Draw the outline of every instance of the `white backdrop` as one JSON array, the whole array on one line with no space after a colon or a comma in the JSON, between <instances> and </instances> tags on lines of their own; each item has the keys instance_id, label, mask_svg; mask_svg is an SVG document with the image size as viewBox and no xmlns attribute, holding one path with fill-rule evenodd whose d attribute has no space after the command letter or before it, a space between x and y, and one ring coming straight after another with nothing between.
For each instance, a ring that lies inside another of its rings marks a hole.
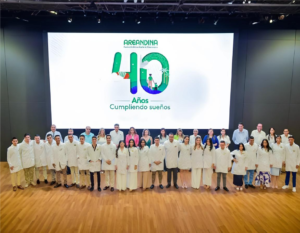
<instances>
[{"instance_id":1,"label":"white backdrop","mask_svg":"<svg viewBox=\"0 0 300 233\"><path fill-rule=\"evenodd\" d=\"M189 129L228 128L229 120L233 44L233 33L211 34L142 34L116 33L112 34L104 33L48 33L48 43L51 101L52 123L56 124L58 128L84 128L87 124L94 128L113 128L114 123L119 123L121 128L128 128L132 126L136 128L185 128ZM169 60L169 84L165 91L156 95L145 92L141 86L139 79L139 69L141 65L150 72L159 86L161 79L161 64L156 61L151 61L144 67L141 63L141 58L151 52L157 52L162 54ZM130 54L135 51L138 56L138 91L134 96L130 91L130 82L111 72L116 51L122 53L122 59L120 71L130 71ZM158 48L124 48L124 40L158 40ZM114 106L143 105L132 103L134 97L139 97L143 99L148 99L147 110L126 110L114 109ZM162 105L171 108L167 110L152 110L150 106Z\"/></svg>"}]
</instances>

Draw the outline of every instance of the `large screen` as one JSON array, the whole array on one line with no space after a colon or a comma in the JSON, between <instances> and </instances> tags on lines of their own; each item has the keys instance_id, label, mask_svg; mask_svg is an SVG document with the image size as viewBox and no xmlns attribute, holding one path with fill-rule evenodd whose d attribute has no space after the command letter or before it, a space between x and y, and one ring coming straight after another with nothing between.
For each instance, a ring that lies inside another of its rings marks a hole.
<instances>
[{"instance_id":1,"label":"large screen","mask_svg":"<svg viewBox=\"0 0 300 233\"><path fill-rule=\"evenodd\" d=\"M234 33L187 34L107 33L48 33L48 46L51 100L52 123L56 124L58 128L83 128L88 125L94 128L113 128L115 123L119 123L121 128L127 128L131 127L155 129L160 128L183 128L187 129L228 128L229 122L233 46Z\"/></svg>"}]
</instances>

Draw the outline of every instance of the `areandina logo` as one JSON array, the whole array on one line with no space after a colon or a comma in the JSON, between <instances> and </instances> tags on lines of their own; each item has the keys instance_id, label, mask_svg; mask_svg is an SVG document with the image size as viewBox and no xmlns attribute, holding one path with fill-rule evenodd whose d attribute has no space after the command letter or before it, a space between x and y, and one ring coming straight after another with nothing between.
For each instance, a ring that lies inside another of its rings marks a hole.
<instances>
[{"instance_id":1,"label":"areandina logo","mask_svg":"<svg viewBox=\"0 0 300 233\"><path fill-rule=\"evenodd\" d=\"M169 83L169 63L166 57L159 53L154 52L146 55L142 58L142 62L149 62L155 60L160 62L162 67L162 83L158 86L151 74L147 75L147 69L140 68L140 79L141 85L144 90L145 91L150 94L159 94L163 92L167 87ZM130 79L130 90L132 94L136 94L137 92L138 69L137 66L137 54L133 52L130 55L130 71L128 72L120 71L120 67L122 58L122 54L118 51L115 55L113 64L112 73L119 75L125 79Z\"/></svg>"},{"instance_id":2,"label":"areandina logo","mask_svg":"<svg viewBox=\"0 0 300 233\"><path fill-rule=\"evenodd\" d=\"M138 45L153 46L158 46L158 41L156 40L124 40L124 45Z\"/></svg>"}]
</instances>

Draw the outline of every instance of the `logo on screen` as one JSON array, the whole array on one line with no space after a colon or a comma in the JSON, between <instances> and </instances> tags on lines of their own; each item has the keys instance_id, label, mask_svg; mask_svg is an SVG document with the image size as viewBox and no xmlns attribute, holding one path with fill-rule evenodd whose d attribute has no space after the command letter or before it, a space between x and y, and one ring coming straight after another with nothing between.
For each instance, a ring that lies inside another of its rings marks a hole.
<instances>
[{"instance_id":1,"label":"logo on screen","mask_svg":"<svg viewBox=\"0 0 300 233\"><path fill-rule=\"evenodd\" d=\"M142 62L150 62L155 60L161 63L162 69L161 68L162 74L162 80L159 86L155 81L155 77L147 73L147 69L141 68L139 73L140 77L140 82L142 87L147 93L152 94L159 94L163 92L167 87L169 83L169 63L165 56L159 53L154 52L146 55L142 58ZM133 95L137 93L138 69L138 61L136 53L130 53L130 71L120 71L120 67L122 59L122 55L119 51L115 55L113 64L112 73L115 73L125 79L130 79L130 91Z\"/></svg>"}]
</instances>

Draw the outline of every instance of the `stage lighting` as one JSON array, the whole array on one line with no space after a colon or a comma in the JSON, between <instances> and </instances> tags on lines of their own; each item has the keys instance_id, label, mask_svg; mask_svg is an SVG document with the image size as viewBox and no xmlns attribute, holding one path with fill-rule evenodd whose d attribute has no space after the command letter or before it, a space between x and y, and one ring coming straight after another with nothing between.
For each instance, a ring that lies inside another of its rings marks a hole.
<instances>
[{"instance_id":1,"label":"stage lighting","mask_svg":"<svg viewBox=\"0 0 300 233\"><path fill-rule=\"evenodd\" d=\"M271 19L270 18L269 23L273 23L273 20Z\"/></svg>"},{"instance_id":2,"label":"stage lighting","mask_svg":"<svg viewBox=\"0 0 300 233\"><path fill-rule=\"evenodd\" d=\"M253 22L252 25L255 25L259 23L260 22Z\"/></svg>"},{"instance_id":3,"label":"stage lighting","mask_svg":"<svg viewBox=\"0 0 300 233\"><path fill-rule=\"evenodd\" d=\"M244 0L243 3L244 5L246 2L246 0Z\"/></svg>"},{"instance_id":4,"label":"stage lighting","mask_svg":"<svg viewBox=\"0 0 300 233\"><path fill-rule=\"evenodd\" d=\"M57 15L57 12L55 11L50 11L51 14L53 14Z\"/></svg>"},{"instance_id":5,"label":"stage lighting","mask_svg":"<svg viewBox=\"0 0 300 233\"><path fill-rule=\"evenodd\" d=\"M71 23L72 22L72 18L68 18L68 22Z\"/></svg>"},{"instance_id":6,"label":"stage lighting","mask_svg":"<svg viewBox=\"0 0 300 233\"><path fill-rule=\"evenodd\" d=\"M214 25L217 25L218 21L219 20L215 20L214 23Z\"/></svg>"},{"instance_id":7,"label":"stage lighting","mask_svg":"<svg viewBox=\"0 0 300 233\"><path fill-rule=\"evenodd\" d=\"M141 0L141 3L144 3L144 0Z\"/></svg>"},{"instance_id":8,"label":"stage lighting","mask_svg":"<svg viewBox=\"0 0 300 233\"><path fill-rule=\"evenodd\" d=\"M125 20L122 20L123 25L125 22Z\"/></svg>"},{"instance_id":9,"label":"stage lighting","mask_svg":"<svg viewBox=\"0 0 300 233\"><path fill-rule=\"evenodd\" d=\"M138 19L137 19L134 21L138 24L140 24L142 22Z\"/></svg>"},{"instance_id":10,"label":"stage lighting","mask_svg":"<svg viewBox=\"0 0 300 233\"><path fill-rule=\"evenodd\" d=\"M101 23L101 19L99 17L97 21L99 23Z\"/></svg>"},{"instance_id":11,"label":"stage lighting","mask_svg":"<svg viewBox=\"0 0 300 233\"><path fill-rule=\"evenodd\" d=\"M285 16L286 15L281 14L283 15L278 16L278 20L284 20Z\"/></svg>"},{"instance_id":12,"label":"stage lighting","mask_svg":"<svg viewBox=\"0 0 300 233\"><path fill-rule=\"evenodd\" d=\"M124 0L124 3L127 3L127 0Z\"/></svg>"},{"instance_id":13,"label":"stage lighting","mask_svg":"<svg viewBox=\"0 0 300 233\"><path fill-rule=\"evenodd\" d=\"M134 0L134 3L137 3L137 0Z\"/></svg>"},{"instance_id":14,"label":"stage lighting","mask_svg":"<svg viewBox=\"0 0 300 233\"><path fill-rule=\"evenodd\" d=\"M248 4L251 4L251 1L248 1Z\"/></svg>"}]
</instances>

